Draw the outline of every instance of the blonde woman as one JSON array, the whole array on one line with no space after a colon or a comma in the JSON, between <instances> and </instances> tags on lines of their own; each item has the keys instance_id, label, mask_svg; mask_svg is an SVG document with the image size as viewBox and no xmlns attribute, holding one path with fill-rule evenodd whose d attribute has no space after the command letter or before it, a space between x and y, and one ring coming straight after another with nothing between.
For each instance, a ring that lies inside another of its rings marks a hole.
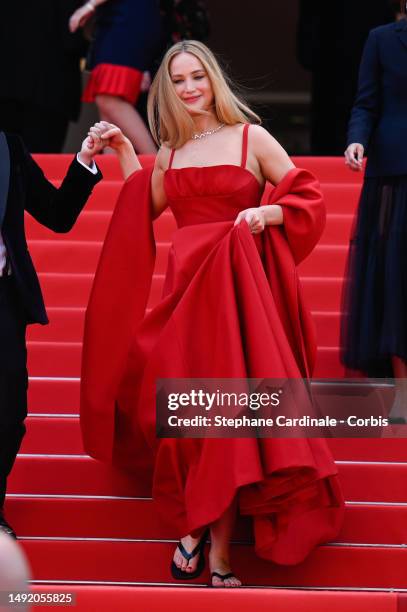
<instances>
[{"instance_id":1,"label":"blonde woman","mask_svg":"<svg viewBox=\"0 0 407 612\"><path fill-rule=\"evenodd\" d=\"M139 479L148 474L158 509L181 539L172 557L172 577L183 581L199 577L205 566L204 545L210 530L210 585L217 587L239 587L241 583L230 566L229 547L237 512L253 517L255 549L260 557L288 565L301 562L314 546L335 537L342 521L343 505L334 463L322 439L220 438L157 438L155 426L155 381L160 378L188 378L307 377L313 368L315 341L309 314L303 305L294 266L312 250L324 227L324 211L317 181L306 171L297 169L279 143L259 125L260 119L234 94L210 49L195 41L185 41L170 47L152 85L149 101L150 128L160 147L154 167L143 170L128 140L117 127L99 122L89 132L95 143L109 145L116 150L126 179L106 240L88 307L84 343L81 416L85 447L95 457L138 470ZM151 221L168 206L178 222L169 255L162 302L146 316L145 311L154 265L155 248ZM266 181L276 186L265 205L260 204Z\"/></svg>"}]
</instances>

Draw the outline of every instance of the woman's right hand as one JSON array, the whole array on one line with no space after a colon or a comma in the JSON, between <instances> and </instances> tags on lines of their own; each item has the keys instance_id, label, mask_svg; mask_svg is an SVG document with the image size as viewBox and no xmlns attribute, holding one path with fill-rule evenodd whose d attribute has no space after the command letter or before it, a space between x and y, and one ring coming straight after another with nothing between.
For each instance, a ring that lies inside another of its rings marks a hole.
<instances>
[{"instance_id":1,"label":"woman's right hand","mask_svg":"<svg viewBox=\"0 0 407 612\"><path fill-rule=\"evenodd\" d=\"M364 148L362 144L358 143L351 143L347 148L345 152L345 164L349 166L352 170L356 171L360 171L362 169L362 165L364 153Z\"/></svg>"}]
</instances>

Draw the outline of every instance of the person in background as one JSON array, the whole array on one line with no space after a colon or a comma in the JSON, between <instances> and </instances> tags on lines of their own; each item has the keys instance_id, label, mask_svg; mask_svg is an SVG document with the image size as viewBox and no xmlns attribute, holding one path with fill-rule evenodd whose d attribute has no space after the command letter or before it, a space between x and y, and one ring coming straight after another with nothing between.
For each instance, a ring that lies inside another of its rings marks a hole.
<instances>
[{"instance_id":1,"label":"person in background","mask_svg":"<svg viewBox=\"0 0 407 612\"><path fill-rule=\"evenodd\" d=\"M161 20L159 0L88 0L72 15L69 22L71 32L75 32L86 24L93 15L95 16L94 31L94 38L91 46L88 66L92 71L83 95L84 102L96 102L101 119L115 123L125 132L138 153L155 153L157 149L146 125L135 107L141 91L149 86L148 72L160 47L161 39Z\"/></svg>"},{"instance_id":2,"label":"person in background","mask_svg":"<svg viewBox=\"0 0 407 612\"><path fill-rule=\"evenodd\" d=\"M102 148L91 144L87 137L83 142L81 150L73 160L59 189L55 188L45 177L42 171L28 152L19 136L0 132L0 531L15 536L14 531L5 519L4 508L7 478L12 468L25 431L24 421L27 415L27 378L25 333L27 324L32 323L44 324L48 322L40 287L27 246L24 228L24 211L30 213L38 222L59 233L69 232L97 182L103 177L93 161L93 156Z\"/></svg>"},{"instance_id":3,"label":"person in background","mask_svg":"<svg viewBox=\"0 0 407 612\"><path fill-rule=\"evenodd\" d=\"M359 205L351 238L343 297L343 315L341 332L342 360L347 367L378 377L394 376L396 380L396 395L389 417L396 423L405 423L407 416L407 205L407 34L406 1L401 0L398 20L394 23L373 29L367 39L361 62L358 91L349 123L345 161L351 170L361 172L363 157L367 151L368 157Z\"/></svg>"},{"instance_id":4,"label":"person in background","mask_svg":"<svg viewBox=\"0 0 407 612\"><path fill-rule=\"evenodd\" d=\"M370 30L375 27L393 21L394 13L389 0L343 0L333 3L326 0L300 0L300 9L297 36L297 57L300 64L312 73L310 118L311 122L311 155L342 155L346 145L346 129L356 92L358 70L364 43Z\"/></svg>"},{"instance_id":5,"label":"person in background","mask_svg":"<svg viewBox=\"0 0 407 612\"><path fill-rule=\"evenodd\" d=\"M80 60L86 53L86 42L80 33L70 34L68 27L69 16L79 4L78 0L37 0L33 2L15 0L3 3L0 24L0 129L20 135L29 151L37 153L58 153L62 150L70 120L74 121L78 118L80 109L81 85Z\"/></svg>"}]
</instances>

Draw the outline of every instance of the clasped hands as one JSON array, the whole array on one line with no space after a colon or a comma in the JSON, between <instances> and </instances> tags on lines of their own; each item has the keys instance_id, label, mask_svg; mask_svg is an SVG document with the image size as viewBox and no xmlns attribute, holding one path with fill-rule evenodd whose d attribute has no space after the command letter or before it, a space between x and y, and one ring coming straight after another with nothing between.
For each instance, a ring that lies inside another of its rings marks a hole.
<instances>
[{"instance_id":1,"label":"clasped hands","mask_svg":"<svg viewBox=\"0 0 407 612\"><path fill-rule=\"evenodd\" d=\"M120 128L113 124L103 121L101 121L94 124L90 129L87 136L84 140L79 154L82 161L89 165L95 155L101 153L105 147L110 147L118 151L123 147L131 145L130 141L125 137Z\"/></svg>"}]
</instances>

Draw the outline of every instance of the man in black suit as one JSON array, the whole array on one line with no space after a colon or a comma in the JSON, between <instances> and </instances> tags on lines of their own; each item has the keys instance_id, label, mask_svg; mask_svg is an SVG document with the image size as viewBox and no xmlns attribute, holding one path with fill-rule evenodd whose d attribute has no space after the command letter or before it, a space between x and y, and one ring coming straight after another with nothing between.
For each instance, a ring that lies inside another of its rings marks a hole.
<instances>
[{"instance_id":1,"label":"man in black suit","mask_svg":"<svg viewBox=\"0 0 407 612\"><path fill-rule=\"evenodd\" d=\"M72 162L59 189L55 188L45 177L42 171L27 151L19 137L0 132L0 530L15 536L13 531L4 518L3 507L5 497L7 477L11 470L25 432L24 420L27 414L27 393L28 379L26 367L26 348L25 337L26 325L30 323L46 324L48 321L37 276L27 248L24 226L24 210L30 213L37 221L56 232L69 232L96 184L102 177L93 160L93 156L101 147L88 139L83 142L81 150Z\"/></svg>"}]
</instances>

